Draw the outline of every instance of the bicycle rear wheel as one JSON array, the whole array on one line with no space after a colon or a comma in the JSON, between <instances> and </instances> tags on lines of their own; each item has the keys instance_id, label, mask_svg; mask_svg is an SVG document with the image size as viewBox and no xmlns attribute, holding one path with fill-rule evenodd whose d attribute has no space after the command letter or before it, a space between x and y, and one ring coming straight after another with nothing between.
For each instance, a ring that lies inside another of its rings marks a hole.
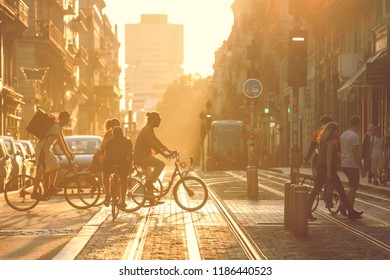
<instances>
[{"instance_id":1,"label":"bicycle rear wheel","mask_svg":"<svg viewBox=\"0 0 390 280\"><path fill-rule=\"evenodd\" d=\"M308 189L308 194L309 194L313 191L314 187L314 178L311 176L305 176L302 180L302 185L307 187ZM319 204L320 198L320 193L318 193L318 194L315 198L313 203L311 207L311 212L314 212L317 208Z\"/></svg>"},{"instance_id":2,"label":"bicycle rear wheel","mask_svg":"<svg viewBox=\"0 0 390 280\"><path fill-rule=\"evenodd\" d=\"M19 211L26 211L31 209L35 207L39 202L39 200L31 198L31 195L33 191L34 185L34 179L32 176L24 175L19 175L10 179L7 183L5 187L4 193L4 197L8 205L12 208ZM41 182L37 190L40 198L43 192L43 187Z\"/></svg>"},{"instance_id":3,"label":"bicycle rear wheel","mask_svg":"<svg viewBox=\"0 0 390 280\"><path fill-rule=\"evenodd\" d=\"M181 208L188 211L194 211L199 209L204 206L207 201L208 197L208 191L206 186L204 182L200 179L196 177L192 177L188 176L190 177L185 177L179 180L176 184L173 191L175 201L178 205Z\"/></svg>"},{"instance_id":4,"label":"bicycle rear wheel","mask_svg":"<svg viewBox=\"0 0 390 280\"><path fill-rule=\"evenodd\" d=\"M95 205L99 199L100 195L100 188L99 184L96 179L92 176L88 174L77 174L69 178L66 185L64 189L65 198L68 203L73 207L79 209L86 209L91 207Z\"/></svg>"},{"instance_id":5,"label":"bicycle rear wheel","mask_svg":"<svg viewBox=\"0 0 390 280\"><path fill-rule=\"evenodd\" d=\"M328 195L329 190L329 186L325 185L324 188L324 199L325 201L328 197L329 198L329 202L328 203L324 202L327 204L326 207L329 211L332 214L336 214L339 212L340 202L341 202L340 197L336 190L333 190L332 194Z\"/></svg>"}]
</instances>

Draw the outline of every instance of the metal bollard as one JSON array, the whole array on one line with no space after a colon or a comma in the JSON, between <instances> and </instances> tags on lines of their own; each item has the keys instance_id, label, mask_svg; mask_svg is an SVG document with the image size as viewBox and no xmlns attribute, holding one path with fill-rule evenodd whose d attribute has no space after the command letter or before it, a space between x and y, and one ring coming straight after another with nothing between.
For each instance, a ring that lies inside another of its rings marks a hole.
<instances>
[{"instance_id":1,"label":"metal bollard","mask_svg":"<svg viewBox=\"0 0 390 280\"><path fill-rule=\"evenodd\" d=\"M246 170L247 172L247 194L250 199L257 199L258 197L258 171L256 166L248 166Z\"/></svg>"},{"instance_id":2,"label":"metal bollard","mask_svg":"<svg viewBox=\"0 0 390 280\"><path fill-rule=\"evenodd\" d=\"M284 202L284 225L286 229L291 229L292 223L292 200L291 183L285 183Z\"/></svg>"},{"instance_id":3,"label":"metal bollard","mask_svg":"<svg viewBox=\"0 0 390 280\"><path fill-rule=\"evenodd\" d=\"M293 216L292 229L295 234L304 236L308 234L308 228L307 205L307 200L308 194L307 187L302 185L294 185L293 190Z\"/></svg>"}]
</instances>

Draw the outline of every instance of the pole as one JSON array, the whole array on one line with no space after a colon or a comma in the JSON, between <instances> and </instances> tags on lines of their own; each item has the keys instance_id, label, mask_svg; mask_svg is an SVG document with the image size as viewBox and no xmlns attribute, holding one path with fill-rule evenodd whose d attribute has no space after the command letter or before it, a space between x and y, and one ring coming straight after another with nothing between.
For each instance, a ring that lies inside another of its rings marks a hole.
<instances>
[{"instance_id":1,"label":"pole","mask_svg":"<svg viewBox=\"0 0 390 280\"><path fill-rule=\"evenodd\" d=\"M290 151L291 169L290 176L291 184L299 184L299 168L300 164L299 159L299 147L298 143L299 133L299 86L294 85L292 88L291 105L292 130L292 146Z\"/></svg>"},{"instance_id":2,"label":"pole","mask_svg":"<svg viewBox=\"0 0 390 280\"><path fill-rule=\"evenodd\" d=\"M247 168L247 194L250 199L257 199L258 195L258 174L257 167L255 161L255 151L254 134L255 124L254 126L255 118L255 106L254 101L255 100L251 99L250 106L250 133L248 149L248 164L249 164Z\"/></svg>"}]
</instances>

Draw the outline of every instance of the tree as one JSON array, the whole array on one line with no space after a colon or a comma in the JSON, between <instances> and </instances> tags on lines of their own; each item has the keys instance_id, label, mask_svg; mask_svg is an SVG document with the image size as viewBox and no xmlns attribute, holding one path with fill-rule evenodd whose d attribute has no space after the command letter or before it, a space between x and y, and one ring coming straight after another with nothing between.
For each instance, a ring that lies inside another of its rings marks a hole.
<instances>
[{"instance_id":1,"label":"tree","mask_svg":"<svg viewBox=\"0 0 390 280\"><path fill-rule=\"evenodd\" d=\"M158 137L172 149L178 150L189 155L193 155L195 159L199 158L199 150L201 138L200 134L201 128L201 124L200 113L205 109L205 105L207 101L212 95L211 77L202 78L199 74L183 76L177 79L169 85L165 93L161 102L157 105L157 109L160 113L162 118L161 128L157 131Z\"/></svg>"}]
</instances>

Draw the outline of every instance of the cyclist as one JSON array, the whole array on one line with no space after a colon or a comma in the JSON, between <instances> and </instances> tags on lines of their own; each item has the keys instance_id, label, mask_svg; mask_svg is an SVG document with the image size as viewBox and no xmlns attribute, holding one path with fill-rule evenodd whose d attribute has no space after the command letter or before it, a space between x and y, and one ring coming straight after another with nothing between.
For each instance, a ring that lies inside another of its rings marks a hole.
<instances>
[{"instance_id":1,"label":"cyclist","mask_svg":"<svg viewBox=\"0 0 390 280\"><path fill-rule=\"evenodd\" d=\"M57 158L52 151L54 144L56 140L60 148L70 162L74 157L69 148L64 138L64 135L62 131L62 127L68 124L70 120L70 114L66 111L61 111L59 114L58 119L49 130L45 137L39 140L35 148L36 158L36 175L34 179L34 189L31 198L33 199L46 200L50 199L50 195L56 193L61 190L54 187L56 181L58 170L60 166ZM41 182L42 176L44 179L44 192L41 197L37 191L39 183Z\"/></svg>"},{"instance_id":2,"label":"cyclist","mask_svg":"<svg viewBox=\"0 0 390 280\"><path fill-rule=\"evenodd\" d=\"M319 150L318 163L316 168L317 170L317 176L314 183L314 187L308 198L308 209L312 209L312 204L315 198L323 187L325 183L329 184L336 189L340 196L341 202L349 214L344 214L348 216L348 219L362 219L362 212L357 212L353 207L346 195L343 185L337 173L340 159L339 152L339 128L338 124L334 122L329 122L324 128L319 137ZM316 218L312 215L311 210L308 210L308 220L316 220ZM325 197L327 204L331 201L332 197Z\"/></svg>"},{"instance_id":3,"label":"cyclist","mask_svg":"<svg viewBox=\"0 0 390 280\"><path fill-rule=\"evenodd\" d=\"M318 160L318 138L323 129L324 129L325 125L332 121L332 117L329 115L324 114L320 119L321 127L313 133L308 151L306 156L304 159L304 165L306 165L309 161L315 151L315 154L312 160L311 169L312 167L312 174L314 178L316 174L316 167Z\"/></svg>"},{"instance_id":4,"label":"cyclist","mask_svg":"<svg viewBox=\"0 0 390 280\"><path fill-rule=\"evenodd\" d=\"M169 158L172 155L173 151L169 150L156 136L154 132L154 128L159 126L161 122L161 118L159 112L149 112L146 114L147 118L147 123L141 131L136 140L134 151L134 161L141 165L146 176L146 181L145 186L148 197L149 195L150 205L152 206L158 204L153 198L152 189L153 191L153 184L158 178L165 166L165 163L153 156L156 153L161 153L165 158ZM150 169L153 168L153 171Z\"/></svg>"},{"instance_id":5,"label":"cyclist","mask_svg":"<svg viewBox=\"0 0 390 280\"><path fill-rule=\"evenodd\" d=\"M112 173L117 172L120 177L120 201L116 203L118 203L118 207L122 208L126 208L125 198L127 186L127 177L129 173L131 167L133 146L131 140L124 136L122 128L118 126L113 128L112 133L113 137L109 139L105 145L104 149L103 166L103 174L105 178L109 178ZM105 206L108 206L111 198L110 194L113 192L107 192L104 203ZM118 170L115 170L114 166L117 166Z\"/></svg>"},{"instance_id":6,"label":"cyclist","mask_svg":"<svg viewBox=\"0 0 390 280\"><path fill-rule=\"evenodd\" d=\"M100 151L104 156L104 152L107 141L113 137L113 128L118 126L119 128L120 126L120 122L119 120L114 118L115 119L112 119L106 120L105 126L106 130L102 142L100 146ZM102 175L103 182L103 186L105 190L106 195L106 199L104 203L107 207L109 204L110 200L109 189L110 191L109 180L110 175L106 176L106 175L103 171L103 177Z\"/></svg>"}]
</instances>

